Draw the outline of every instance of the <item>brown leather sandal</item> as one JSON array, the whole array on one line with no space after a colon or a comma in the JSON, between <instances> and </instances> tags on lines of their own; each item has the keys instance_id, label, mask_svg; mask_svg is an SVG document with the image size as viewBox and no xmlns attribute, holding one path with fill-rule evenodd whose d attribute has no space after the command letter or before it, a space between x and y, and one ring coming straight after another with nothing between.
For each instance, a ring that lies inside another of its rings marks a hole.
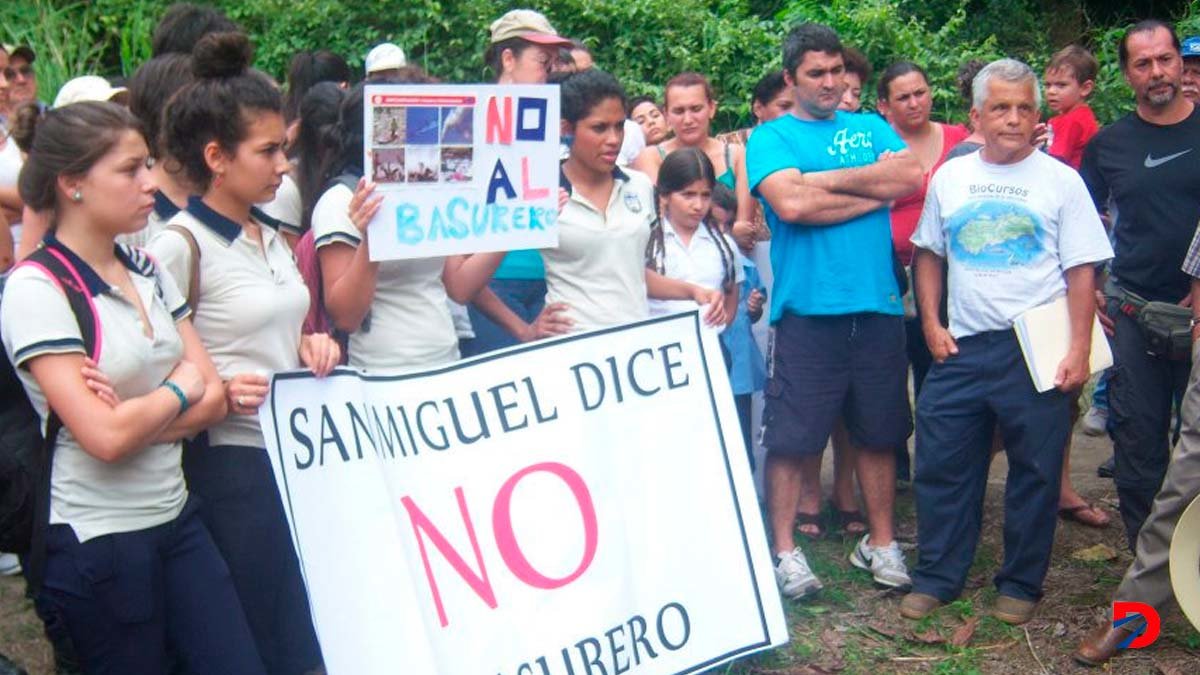
<instances>
[{"instance_id":1,"label":"brown leather sandal","mask_svg":"<svg viewBox=\"0 0 1200 675\"><path fill-rule=\"evenodd\" d=\"M796 518L795 531L803 537L811 541L819 540L825 538L825 532L820 514L797 513ZM802 530L801 527L810 527L815 528L815 532Z\"/></svg>"},{"instance_id":2,"label":"brown leather sandal","mask_svg":"<svg viewBox=\"0 0 1200 675\"><path fill-rule=\"evenodd\" d=\"M842 510L837 507L836 503L830 500L829 507L833 515L833 530L835 534L857 537L867 533L869 526L862 513L857 510Z\"/></svg>"},{"instance_id":3,"label":"brown leather sandal","mask_svg":"<svg viewBox=\"0 0 1200 675\"><path fill-rule=\"evenodd\" d=\"M1076 507L1062 508L1058 509L1058 516L1066 521L1072 521L1091 528L1102 529L1106 528L1111 522L1106 513L1101 509L1091 504L1085 504ZM1084 514L1100 513L1102 517L1096 517L1093 515L1086 515Z\"/></svg>"}]
</instances>

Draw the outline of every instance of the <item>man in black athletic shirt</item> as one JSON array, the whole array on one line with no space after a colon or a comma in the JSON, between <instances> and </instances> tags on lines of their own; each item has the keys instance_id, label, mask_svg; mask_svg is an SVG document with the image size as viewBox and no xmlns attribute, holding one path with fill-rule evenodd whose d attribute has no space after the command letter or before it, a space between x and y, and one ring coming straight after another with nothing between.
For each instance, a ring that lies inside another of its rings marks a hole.
<instances>
[{"instance_id":1,"label":"man in black athletic shirt","mask_svg":"<svg viewBox=\"0 0 1200 675\"><path fill-rule=\"evenodd\" d=\"M1158 20L1145 20L1128 30L1118 49L1121 69L1136 95L1136 110L1098 133L1085 150L1080 172L1098 208L1104 208L1111 199L1119 213L1113 231L1115 255L1110 282L1103 293L1098 293L1098 314L1110 334L1115 360L1109 391L1116 462L1114 476L1129 544L1132 549L1166 473L1169 456L1168 431L1172 403L1186 385L1190 362L1151 355L1135 315L1145 300L1189 305L1190 279L1180 268L1200 218L1200 113L1181 94L1182 63L1179 40L1170 26Z\"/></svg>"}]
</instances>

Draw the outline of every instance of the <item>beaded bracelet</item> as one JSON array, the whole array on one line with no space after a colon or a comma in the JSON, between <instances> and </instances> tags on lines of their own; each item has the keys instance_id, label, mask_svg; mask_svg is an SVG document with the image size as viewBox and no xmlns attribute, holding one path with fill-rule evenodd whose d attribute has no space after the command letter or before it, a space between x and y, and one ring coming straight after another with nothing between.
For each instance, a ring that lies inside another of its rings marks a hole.
<instances>
[{"instance_id":1,"label":"beaded bracelet","mask_svg":"<svg viewBox=\"0 0 1200 675\"><path fill-rule=\"evenodd\" d=\"M191 406L186 396L180 387L175 383L169 380L165 380L160 386L165 387L171 391L178 398L181 405L179 413L181 416Z\"/></svg>"}]
</instances>

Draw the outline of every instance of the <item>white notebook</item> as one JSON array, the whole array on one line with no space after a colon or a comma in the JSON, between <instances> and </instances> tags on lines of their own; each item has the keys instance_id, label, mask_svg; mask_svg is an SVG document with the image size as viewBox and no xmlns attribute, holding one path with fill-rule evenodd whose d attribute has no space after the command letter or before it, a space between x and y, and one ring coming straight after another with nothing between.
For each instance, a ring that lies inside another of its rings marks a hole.
<instances>
[{"instance_id":1,"label":"white notebook","mask_svg":"<svg viewBox=\"0 0 1200 675\"><path fill-rule=\"evenodd\" d=\"M1057 369L1069 350L1070 340L1070 322L1067 299L1065 295L1050 302L1026 311L1015 320L1014 328L1034 385L1038 392L1044 392L1054 388ZM1093 312L1093 324L1090 357L1090 373L1097 373L1113 365L1113 355L1098 319Z\"/></svg>"}]
</instances>

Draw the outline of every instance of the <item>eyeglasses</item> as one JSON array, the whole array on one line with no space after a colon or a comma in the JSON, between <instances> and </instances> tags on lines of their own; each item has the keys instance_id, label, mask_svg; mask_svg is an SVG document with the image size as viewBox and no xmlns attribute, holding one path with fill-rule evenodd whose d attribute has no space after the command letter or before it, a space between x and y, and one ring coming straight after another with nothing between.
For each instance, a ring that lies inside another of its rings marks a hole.
<instances>
[{"instance_id":1,"label":"eyeglasses","mask_svg":"<svg viewBox=\"0 0 1200 675\"><path fill-rule=\"evenodd\" d=\"M3 74L6 79L13 80L17 79L19 75L21 79L26 79L31 77L34 73L34 68L30 63L19 67L8 67L3 70Z\"/></svg>"}]
</instances>

